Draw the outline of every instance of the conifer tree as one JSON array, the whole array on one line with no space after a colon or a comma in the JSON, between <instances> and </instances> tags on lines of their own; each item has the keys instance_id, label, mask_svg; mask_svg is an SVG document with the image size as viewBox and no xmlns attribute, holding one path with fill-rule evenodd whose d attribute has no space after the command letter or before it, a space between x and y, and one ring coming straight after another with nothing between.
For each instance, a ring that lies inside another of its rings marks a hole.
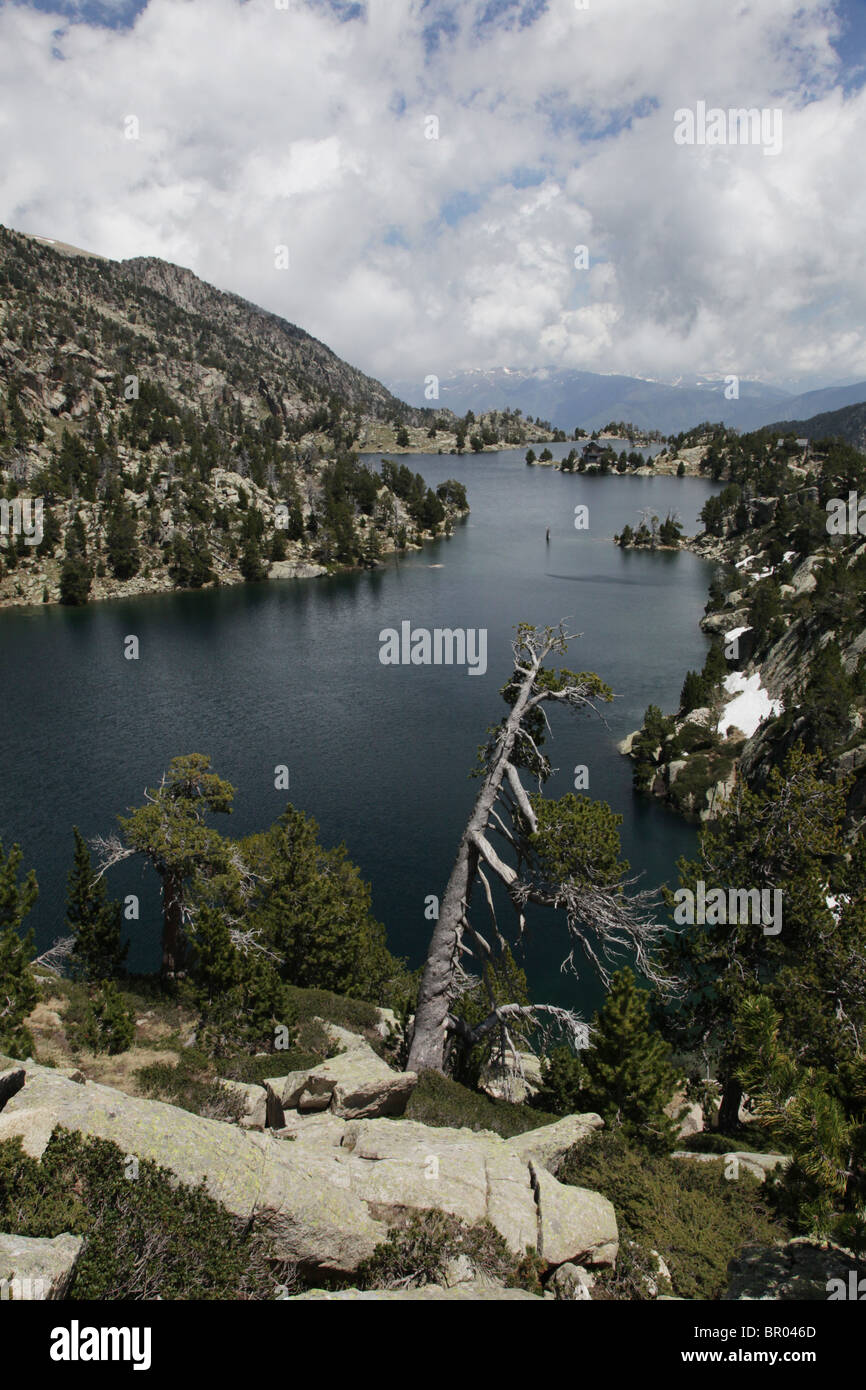
<instances>
[{"instance_id":1,"label":"conifer tree","mask_svg":"<svg viewBox=\"0 0 866 1390\"><path fill-rule=\"evenodd\" d=\"M594 1020L591 1046L581 1054L585 1083L581 1096L581 1108L598 1112L609 1127L620 1127L629 1138L659 1148L671 1147L676 1137L676 1125L663 1111L675 1093L678 1077L669 1060L669 1047L651 1026L645 992L637 987L632 971L627 968L615 974L605 1004Z\"/></svg>"},{"instance_id":2,"label":"conifer tree","mask_svg":"<svg viewBox=\"0 0 866 1390\"><path fill-rule=\"evenodd\" d=\"M580 1059L568 1046L562 1045L552 1049L548 1057L542 1060L542 1085L532 1100L533 1107L548 1113L563 1116L581 1112L582 1107L582 1094L585 1082L584 1072Z\"/></svg>"},{"instance_id":3,"label":"conifer tree","mask_svg":"<svg viewBox=\"0 0 866 1390\"><path fill-rule=\"evenodd\" d=\"M0 1049L14 1056L26 1056L32 1049L32 1039L23 1022L38 1001L38 989L28 966L34 955L33 932L22 935L22 923L38 897L38 886L34 871L29 872L22 884L17 881L23 851L15 844L4 859L3 847L0 841Z\"/></svg>"},{"instance_id":4,"label":"conifer tree","mask_svg":"<svg viewBox=\"0 0 866 1390\"><path fill-rule=\"evenodd\" d=\"M94 876L89 848L77 827L73 827L75 845L73 865L68 878L67 924L74 941L72 956L73 973L91 981L101 981L111 979L124 973L128 944L121 946L121 906L119 902L109 901L104 880Z\"/></svg>"},{"instance_id":5,"label":"conifer tree","mask_svg":"<svg viewBox=\"0 0 866 1390\"><path fill-rule=\"evenodd\" d=\"M233 882L244 874L244 867L230 845L205 821L208 814L231 812L235 788L210 771L210 759L204 755L194 754L173 759L158 788L147 789L145 805L134 809L128 817L119 817L125 846L109 841L104 844L104 868L134 853L142 853L161 878L163 907L162 976L164 981L175 975L181 964L184 950L184 929L188 916L188 890L193 877L226 874Z\"/></svg>"}]
</instances>

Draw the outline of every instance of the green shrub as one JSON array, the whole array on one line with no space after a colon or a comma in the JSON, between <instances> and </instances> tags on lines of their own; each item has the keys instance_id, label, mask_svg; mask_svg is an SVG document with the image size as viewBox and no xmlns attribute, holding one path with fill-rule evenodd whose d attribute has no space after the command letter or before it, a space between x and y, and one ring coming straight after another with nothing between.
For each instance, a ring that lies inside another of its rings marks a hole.
<instances>
[{"instance_id":1,"label":"green shrub","mask_svg":"<svg viewBox=\"0 0 866 1390\"><path fill-rule=\"evenodd\" d=\"M697 750L715 749L719 746L720 737L705 726L691 722L686 722L682 727L671 744L669 750L672 758L678 758L684 753L692 753Z\"/></svg>"},{"instance_id":2,"label":"green shrub","mask_svg":"<svg viewBox=\"0 0 866 1390\"><path fill-rule=\"evenodd\" d=\"M517 1263L504 1239L490 1222L484 1221L470 1225L450 1214L435 1209L421 1213L415 1212L389 1231L386 1241L378 1246L373 1255L359 1266L356 1276L357 1287L371 1289L391 1289L417 1287L441 1283L446 1276L449 1263L461 1256L468 1257L476 1273L502 1283L518 1274Z\"/></svg>"},{"instance_id":3,"label":"green shrub","mask_svg":"<svg viewBox=\"0 0 866 1390\"><path fill-rule=\"evenodd\" d=\"M376 1006L358 999L338 994L322 989L302 988L291 985L287 987L287 997L294 1009L299 1024L317 1017L352 1031L361 1032L374 1029L379 1021L379 1015Z\"/></svg>"},{"instance_id":4,"label":"green shrub","mask_svg":"<svg viewBox=\"0 0 866 1390\"><path fill-rule=\"evenodd\" d=\"M103 981L89 989L85 1007L77 1023L70 1031L74 1041L95 1053L121 1054L133 1046L135 1035L135 1016L113 981Z\"/></svg>"},{"instance_id":5,"label":"green shrub","mask_svg":"<svg viewBox=\"0 0 866 1390\"><path fill-rule=\"evenodd\" d=\"M622 1244L633 1239L641 1248L658 1250L670 1270L674 1293L685 1299L719 1299L727 1286L727 1265L747 1244L769 1245L789 1237L789 1228L771 1214L769 1189L744 1171L735 1182L724 1177L724 1165L677 1160L630 1146L622 1135L602 1133L592 1136L567 1154L556 1175L561 1182L589 1188L607 1197L614 1205Z\"/></svg>"},{"instance_id":6,"label":"green shrub","mask_svg":"<svg viewBox=\"0 0 866 1390\"><path fill-rule=\"evenodd\" d=\"M136 1083L142 1094L208 1118L230 1118L226 1092L218 1086L216 1073L210 1059L198 1051L191 1049L184 1052L177 1063L156 1062L139 1069L136 1074Z\"/></svg>"},{"instance_id":7,"label":"green shrub","mask_svg":"<svg viewBox=\"0 0 866 1390\"><path fill-rule=\"evenodd\" d=\"M581 1093L586 1083L586 1079L580 1059L566 1045L553 1048L548 1057L542 1059L542 1086L531 1100L531 1107L560 1117L581 1112Z\"/></svg>"},{"instance_id":8,"label":"green shrub","mask_svg":"<svg viewBox=\"0 0 866 1390\"><path fill-rule=\"evenodd\" d=\"M39 1163L24 1154L19 1138L0 1143L0 1229L19 1236L52 1237L67 1231L87 1237L70 1287L70 1297L89 1300L140 1299L263 1299L274 1295L279 1271L259 1233L227 1212L202 1189L179 1184L171 1173L148 1160L131 1161L114 1143L56 1129Z\"/></svg>"},{"instance_id":9,"label":"green shrub","mask_svg":"<svg viewBox=\"0 0 866 1390\"><path fill-rule=\"evenodd\" d=\"M469 1128L476 1131L490 1130L506 1138L537 1128L554 1121L557 1117L530 1107L492 1099L434 1071L426 1071L421 1074L407 1106L404 1117L435 1127Z\"/></svg>"}]
</instances>

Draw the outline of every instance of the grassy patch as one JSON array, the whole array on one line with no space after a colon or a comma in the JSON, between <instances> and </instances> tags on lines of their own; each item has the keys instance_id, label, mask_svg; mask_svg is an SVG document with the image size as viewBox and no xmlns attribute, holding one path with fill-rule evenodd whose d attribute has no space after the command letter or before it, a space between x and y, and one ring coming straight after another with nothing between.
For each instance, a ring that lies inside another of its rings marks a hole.
<instances>
[{"instance_id":1,"label":"grassy patch","mask_svg":"<svg viewBox=\"0 0 866 1390\"><path fill-rule=\"evenodd\" d=\"M721 1155L732 1152L753 1152L760 1153L767 1152L768 1139L763 1136L763 1143L754 1141L746 1131L733 1135L723 1135L711 1129L688 1137L678 1142L678 1148L690 1152L709 1153Z\"/></svg>"},{"instance_id":2,"label":"grassy patch","mask_svg":"<svg viewBox=\"0 0 866 1390\"><path fill-rule=\"evenodd\" d=\"M139 1069L136 1076L137 1085L143 1095L161 1100L207 1118L230 1119L237 1118L232 1099L218 1083L219 1078L260 1085L265 1079L314 1066L322 1061L322 1056L294 1048L260 1057L246 1054L215 1060L195 1049L185 1050L176 1063L156 1062Z\"/></svg>"},{"instance_id":3,"label":"grassy patch","mask_svg":"<svg viewBox=\"0 0 866 1390\"><path fill-rule=\"evenodd\" d=\"M558 1117L533 1109L528 1106L493 1100L485 1095L474 1091L434 1071L426 1071L421 1074L407 1106L405 1117L434 1127L468 1128L474 1130L490 1130L506 1138L540 1127L555 1121Z\"/></svg>"},{"instance_id":4,"label":"grassy patch","mask_svg":"<svg viewBox=\"0 0 866 1390\"><path fill-rule=\"evenodd\" d=\"M321 990L308 989L292 986L288 988L289 1000L296 1010L299 1025L310 1022L317 1017L354 1032L363 1033L374 1030L379 1021L378 1009L374 1006L363 1001Z\"/></svg>"}]
</instances>

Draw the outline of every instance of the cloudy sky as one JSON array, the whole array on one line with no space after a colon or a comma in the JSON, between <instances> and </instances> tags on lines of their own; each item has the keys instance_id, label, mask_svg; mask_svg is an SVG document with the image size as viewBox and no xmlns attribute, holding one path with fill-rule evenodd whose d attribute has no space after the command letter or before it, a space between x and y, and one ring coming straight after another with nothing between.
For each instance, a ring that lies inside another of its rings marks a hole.
<instances>
[{"instance_id":1,"label":"cloudy sky","mask_svg":"<svg viewBox=\"0 0 866 1390\"><path fill-rule=\"evenodd\" d=\"M802 388L866 378L866 0L330 0L0 0L0 222L119 258L147 254L172 260L295 321L380 379L442 375L460 367L568 367L662 378L729 372ZM751 106L782 111L782 149L766 155L761 144L676 144L674 112ZM288 247L288 270L276 267L278 246Z\"/></svg>"}]
</instances>

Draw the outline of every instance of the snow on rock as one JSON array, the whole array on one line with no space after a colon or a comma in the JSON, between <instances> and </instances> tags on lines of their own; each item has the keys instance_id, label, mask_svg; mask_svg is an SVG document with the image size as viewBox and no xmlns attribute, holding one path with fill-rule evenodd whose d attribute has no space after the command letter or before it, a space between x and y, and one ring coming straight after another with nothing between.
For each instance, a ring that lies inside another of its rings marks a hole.
<instances>
[{"instance_id":1,"label":"snow on rock","mask_svg":"<svg viewBox=\"0 0 866 1390\"><path fill-rule=\"evenodd\" d=\"M741 626L723 635L726 644L737 640L747 632L753 630L748 626Z\"/></svg>"},{"instance_id":2,"label":"snow on rock","mask_svg":"<svg viewBox=\"0 0 866 1390\"><path fill-rule=\"evenodd\" d=\"M761 580L772 576L775 571L775 567L770 567L754 573L744 574L744 577L753 582L757 582ZM758 558L757 556L749 555L734 563L737 570L746 571Z\"/></svg>"},{"instance_id":3,"label":"snow on rock","mask_svg":"<svg viewBox=\"0 0 866 1390\"><path fill-rule=\"evenodd\" d=\"M737 729L750 738L767 718L781 714L784 710L780 700L771 700L767 691L761 688L761 674L757 672L751 676L736 672L730 674L724 681L724 690L735 697L725 706L717 726L719 734L725 737L730 728Z\"/></svg>"}]
</instances>

